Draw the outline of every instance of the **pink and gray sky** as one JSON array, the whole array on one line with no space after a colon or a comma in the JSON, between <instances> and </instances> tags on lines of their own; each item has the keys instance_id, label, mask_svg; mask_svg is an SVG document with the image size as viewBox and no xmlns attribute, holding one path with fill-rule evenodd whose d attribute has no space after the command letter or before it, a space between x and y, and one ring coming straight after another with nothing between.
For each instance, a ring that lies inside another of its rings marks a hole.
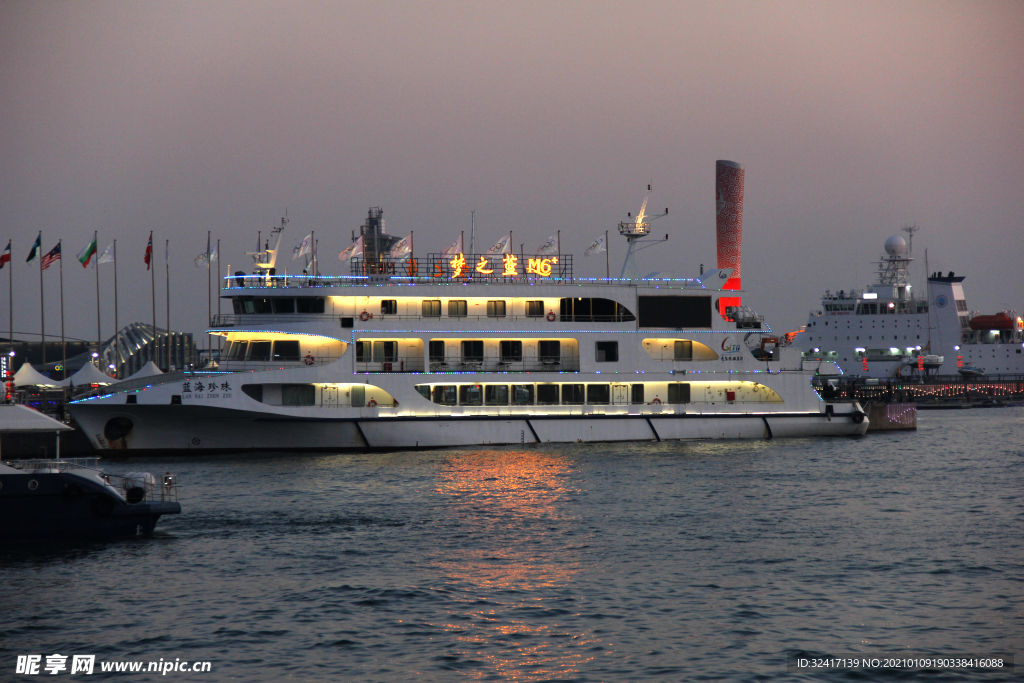
<instances>
[{"instance_id":1,"label":"pink and gray sky","mask_svg":"<svg viewBox=\"0 0 1024 683\"><path fill-rule=\"evenodd\" d=\"M962 272L971 309L1024 308L1024 3L1016 2L163 2L58 2L0 1L0 241L14 240L15 332L39 334L38 273L23 262L39 229L46 249L63 238L69 336L95 338L95 278L72 259L97 229L101 248L118 238L121 323L150 320L149 279L141 258L150 229L158 246L157 319L163 321L163 243L171 239L172 327L199 334L206 321L205 275L191 260L204 250L207 230L221 240L221 268L249 269L243 254L287 211L291 221L286 247L315 229L325 275L343 272L336 258L371 206L383 206L389 233L416 231L416 252L438 251L469 227L475 209L479 240L489 245L509 230L531 250L560 228L564 251L576 253L577 274L604 275L604 258L583 259L585 246L638 207L647 183L653 181L652 207L671 207L654 231L671 235L667 247L642 252L642 269L688 276L714 264L714 160L730 158L747 166L742 273L748 301L779 331L798 328L823 291L867 284L885 239L909 222L922 227L914 242L915 258L928 249L931 268ZM59 330L56 268L47 271L47 333ZM103 265L104 337L113 334L110 265ZM625 245L612 237L613 271Z\"/></svg>"}]
</instances>

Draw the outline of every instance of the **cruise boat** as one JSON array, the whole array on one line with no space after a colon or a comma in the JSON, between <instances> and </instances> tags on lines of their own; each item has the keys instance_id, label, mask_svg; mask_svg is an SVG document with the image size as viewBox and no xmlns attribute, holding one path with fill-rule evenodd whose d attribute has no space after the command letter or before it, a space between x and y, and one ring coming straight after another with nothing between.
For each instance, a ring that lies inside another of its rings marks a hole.
<instances>
[{"instance_id":1,"label":"cruise boat","mask_svg":"<svg viewBox=\"0 0 1024 683\"><path fill-rule=\"evenodd\" d=\"M207 333L224 337L226 352L218 367L177 380L140 386L75 401L68 408L97 448L139 451L273 451L398 449L500 444L860 435L869 424L859 403L824 401L811 387L812 371L802 369L799 349L781 344L760 317L742 304L739 249L742 212L742 165L718 162L718 269L694 277L636 276L636 251L665 241L651 237L646 206L617 227L629 246L621 277L581 278L574 275L571 253L514 254L506 248L483 253L429 253L423 258L393 259L387 250L398 241L385 233L382 210L372 209L358 236L363 252L346 275L279 275L275 266L284 224L277 231L275 248L256 255L256 274L227 278L220 295L231 302L233 313L215 317Z\"/></svg>"},{"instance_id":2,"label":"cruise boat","mask_svg":"<svg viewBox=\"0 0 1024 683\"><path fill-rule=\"evenodd\" d=\"M825 291L820 308L810 311L805 329L789 335L802 353L804 366L824 374L839 374L876 378L922 378L929 375L957 375L975 377L981 375L1024 374L1024 320L1013 310L987 315L969 310L963 287L964 276L934 272L927 276L927 291L920 296L911 286L909 270L912 260L904 237L895 234L884 243L885 255L879 260L877 282L861 290ZM911 237L916 228L910 227Z\"/></svg>"}]
</instances>

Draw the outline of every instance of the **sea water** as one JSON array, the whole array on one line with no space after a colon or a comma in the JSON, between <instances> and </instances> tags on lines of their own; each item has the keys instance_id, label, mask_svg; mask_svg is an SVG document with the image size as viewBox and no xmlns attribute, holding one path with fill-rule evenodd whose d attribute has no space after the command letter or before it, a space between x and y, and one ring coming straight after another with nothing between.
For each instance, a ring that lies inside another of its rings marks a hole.
<instances>
[{"instance_id":1,"label":"sea water","mask_svg":"<svg viewBox=\"0 0 1024 683\"><path fill-rule=\"evenodd\" d=\"M1020 672L927 672L793 673L786 664L795 652L805 657L903 655L953 657L1020 654L1024 632L1024 408L921 412L918 432L877 433L858 438L555 445L368 454L201 457L131 463L129 469L178 474L183 514L161 519L155 539L82 545L3 548L0 558L0 680L32 679L15 673L18 655L95 655L93 680L614 681L736 680L1021 680ZM209 661L210 672L101 673L100 661Z\"/></svg>"}]
</instances>

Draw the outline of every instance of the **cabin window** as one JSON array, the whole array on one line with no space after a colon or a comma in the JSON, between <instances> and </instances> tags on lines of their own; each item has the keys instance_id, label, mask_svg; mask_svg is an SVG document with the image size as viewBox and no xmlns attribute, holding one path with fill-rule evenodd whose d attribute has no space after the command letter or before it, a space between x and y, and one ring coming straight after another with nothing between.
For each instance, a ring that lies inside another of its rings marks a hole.
<instances>
[{"instance_id":1,"label":"cabin window","mask_svg":"<svg viewBox=\"0 0 1024 683\"><path fill-rule=\"evenodd\" d=\"M273 343L273 360L292 361L296 361L300 359L300 343L296 340L280 340Z\"/></svg>"},{"instance_id":2,"label":"cabin window","mask_svg":"<svg viewBox=\"0 0 1024 683\"><path fill-rule=\"evenodd\" d=\"M443 405L456 405L457 401L456 385L438 385L433 388L433 402Z\"/></svg>"},{"instance_id":3,"label":"cabin window","mask_svg":"<svg viewBox=\"0 0 1024 683\"><path fill-rule=\"evenodd\" d=\"M278 297L271 298L272 311L276 314L290 314L295 312L295 302L294 298Z\"/></svg>"},{"instance_id":4,"label":"cabin window","mask_svg":"<svg viewBox=\"0 0 1024 683\"><path fill-rule=\"evenodd\" d=\"M533 385L512 385L512 401L513 405L533 405L534 401L534 389Z\"/></svg>"},{"instance_id":5,"label":"cabin window","mask_svg":"<svg viewBox=\"0 0 1024 683\"><path fill-rule=\"evenodd\" d=\"M351 388L351 403L352 407L365 407L365 386L361 385L353 385Z\"/></svg>"},{"instance_id":6,"label":"cabin window","mask_svg":"<svg viewBox=\"0 0 1024 683\"><path fill-rule=\"evenodd\" d=\"M633 384L631 387L631 402L634 404L645 404L645 388L644 384Z\"/></svg>"},{"instance_id":7,"label":"cabin window","mask_svg":"<svg viewBox=\"0 0 1024 683\"><path fill-rule=\"evenodd\" d=\"M373 363L393 362L398 360L398 343L394 341L374 341L372 350L373 354Z\"/></svg>"},{"instance_id":8,"label":"cabin window","mask_svg":"<svg viewBox=\"0 0 1024 683\"><path fill-rule=\"evenodd\" d=\"M237 341L232 344L229 355L229 360L236 360L240 361L245 360L248 347L248 341Z\"/></svg>"},{"instance_id":9,"label":"cabin window","mask_svg":"<svg viewBox=\"0 0 1024 683\"><path fill-rule=\"evenodd\" d=\"M271 359L272 341L254 341L250 343L249 360L256 361L268 361Z\"/></svg>"},{"instance_id":10,"label":"cabin window","mask_svg":"<svg viewBox=\"0 0 1024 683\"><path fill-rule=\"evenodd\" d=\"M270 314L272 311L272 306L269 298L262 297L252 298L251 302L252 306L252 311L246 311L258 314Z\"/></svg>"},{"instance_id":11,"label":"cabin window","mask_svg":"<svg viewBox=\"0 0 1024 683\"><path fill-rule=\"evenodd\" d=\"M673 404L681 404L690 402L690 384L686 383L670 383L668 386L668 403Z\"/></svg>"},{"instance_id":12,"label":"cabin window","mask_svg":"<svg viewBox=\"0 0 1024 683\"><path fill-rule=\"evenodd\" d=\"M508 385L487 385L485 388L485 405L508 405L509 401L509 392Z\"/></svg>"},{"instance_id":13,"label":"cabin window","mask_svg":"<svg viewBox=\"0 0 1024 683\"><path fill-rule=\"evenodd\" d=\"M483 362L484 356L484 342L481 340L467 340L461 342L462 358L462 362Z\"/></svg>"},{"instance_id":14,"label":"cabin window","mask_svg":"<svg viewBox=\"0 0 1024 683\"><path fill-rule=\"evenodd\" d=\"M544 308L544 301L526 301L526 316L531 317L542 317L545 315Z\"/></svg>"},{"instance_id":15,"label":"cabin window","mask_svg":"<svg viewBox=\"0 0 1024 683\"><path fill-rule=\"evenodd\" d=\"M600 341L595 343L596 351L596 362L618 362L618 341Z\"/></svg>"},{"instance_id":16,"label":"cabin window","mask_svg":"<svg viewBox=\"0 0 1024 683\"><path fill-rule=\"evenodd\" d=\"M316 390L315 385L311 384L286 384L282 386L282 405L289 406L311 406L315 404Z\"/></svg>"},{"instance_id":17,"label":"cabin window","mask_svg":"<svg viewBox=\"0 0 1024 683\"><path fill-rule=\"evenodd\" d=\"M296 299L296 313L303 313L321 314L325 312L325 299L322 297L300 297Z\"/></svg>"},{"instance_id":18,"label":"cabin window","mask_svg":"<svg viewBox=\"0 0 1024 683\"><path fill-rule=\"evenodd\" d=\"M560 345L560 341L556 340L540 340L538 343L538 357L542 364L549 365L554 365L559 364L561 360Z\"/></svg>"},{"instance_id":19,"label":"cabin window","mask_svg":"<svg viewBox=\"0 0 1024 683\"><path fill-rule=\"evenodd\" d=\"M562 384L562 403L566 405L580 405L584 403L584 384Z\"/></svg>"},{"instance_id":20,"label":"cabin window","mask_svg":"<svg viewBox=\"0 0 1024 683\"><path fill-rule=\"evenodd\" d=\"M693 342L690 340L676 340L674 343L674 360L681 361L691 361L693 357Z\"/></svg>"},{"instance_id":21,"label":"cabin window","mask_svg":"<svg viewBox=\"0 0 1024 683\"><path fill-rule=\"evenodd\" d=\"M429 361L434 362L443 362L445 359L445 345L443 340L433 340L428 342Z\"/></svg>"},{"instance_id":22,"label":"cabin window","mask_svg":"<svg viewBox=\"0 0 1024 683\"><path fill-rule=\"evenodd\" d=\"M586 390L587 403L593 405L606 405L610 403L610 384L587 384Z\"/></svg>"},{"instance_id":23,"label":"cabin window","mask_svg":"<svg viewBox=\"0 0 1024 683\"><path fill-rule=\"evenodd\" d=\"M712 321L711 296L639 296L639 327L684 328L698 328L711 327Z\"/></svg>"},{"instance_id":24,"label":"cabin window","mask_svg":"<svg viewBox=\"0 0 1024 683\"><path fill-rule=\"evenodd\" d=\"M431 388L427 385L417 385L416 389L419 394L428 400L430 400L431 392Z\"/></svg>"},{"instance_id":25,"label":"cabin window","mask_svg":"<svg viewBox=\"0 0 1024 683\"><path fill-rule=\"evenodd\" d=\"M241 298L236 297L232 299L232 303L234 314L239 315L245 313L244 305Z\"/></svg>"},{"instance_id":26,"label":"cabin window","mask_svg":"<svg viewBox=\"0 0 1024 683\"><path fill-rule=\"evenodd\" d=\"M538 405L557 405L559 402L559 385L555 384L541 384L536 386L537 392L537 401Z\"/></svg>"},{"instance_id":27,"label":"cabin window","mask_svg":"<svg viewBox=\"0 0 1024 683\"><path fill-rule=\"evenodd\" d=\"M506 314L506 302L502 300L487 301L487 317L505 318Z\"/></svg>"},{"instance_id":28,"label":"cabin window","mask_svg":"<svg viewBox=\"0 0 1024 683\"><path fill-rule=\"evenodd\" d=\"M561 320L572 322L626 322L635 320L635 316L627 309L613 300L602 298L561 298L560 303Z\"/></svg>"},{"instance_id":29,"label":"cabin window","mask_svg":"<svg viewBox=\"0 0 1024 683\"><path fill-rule=\"evenodd\" d=\"M356 362L369 362L372 349L372 343L360 341L356 341Z\"/></svg>"},{"instance_id":30,"label":"cabin window","mask_svg":"<svg viewBox=\"0 0 1024 683\"><path fill-rule=\"evenodd\" d=\"M501 362L509 363L510 362L522 362L522 341L512 340L502 340L500 343L500 352Z\"/></svg>"},{"instance_id":31,"label":"cabin window","mask_svg":"<svg viewBox=\"0 0 1024 683\"><path fill-rule=\"evenodd\" d=\"M423 300L421 306L422 317L440 317L441 313L441 304L440 300Z\"/></svg>"},{"instance_id":32,"label":"cabin window","mask_svg":"<svg viewBox=\"0 0 1024 683\"><path fill-rule=\"evenodd\" d=\"M381 315L397 315L397 300L381 300Z\"/></svg>"},{"instance_id":33,"label":"cabin window","mask_svg":"<svg viewBox=\"0 0 1024 683\"><path fill-rule=\"evenodd\" d=\"M459 398L460 405L467 406L480 406L483 402L483 391L481 385L460 385L459 390Z\"/></svg>"},{"instance_id":34,"label":"cabin window","mask_svg":"<svg viewBox=\"0 0 1024 683\"><path fill-rule=\"evenodd\" d=\"M448 317L467 317L467 300L450 300L448 303Z\"/></svg>"},{"instance_id":35,"label":"cabin window","mask_svg":"<svg viewBox=\"0 0 1024 683\"><path fill-rule=\"evenodd\" d=\"M250 384L248 385L242 385L242 392L257 402L263 402L263 384ZM180 404L180 396L179 399Z\"/></svg>"}]
</instances>

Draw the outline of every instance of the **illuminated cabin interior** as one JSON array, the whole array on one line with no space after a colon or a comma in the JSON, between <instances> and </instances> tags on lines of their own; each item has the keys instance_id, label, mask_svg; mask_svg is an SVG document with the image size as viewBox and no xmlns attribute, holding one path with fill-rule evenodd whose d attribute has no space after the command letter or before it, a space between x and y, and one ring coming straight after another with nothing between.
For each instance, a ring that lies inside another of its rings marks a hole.
<instances>
[{"instance_id":1,"label":"illuminated cabin interior","mask_svg":"<svg viewBox=\"0 0 1024 683\"><path fill-rule=\"evenodd\" d=\"M494 338L472 339L461 336L432 338L427 341L425 357L423 339L413 338L364 337L356 340L356 372L422 372L426 361L431 372L528 372L532 371L575 372L580 369L579 341L567 337L502 339Z\"/></svg>"},{"instance_id":2,"label":"illuminated cabin interior","mask_svg":"<svg viewBox=\"0 0 1024 683\"><path fill-rule=\"evenodd\" d=\"M396 407L398 404L391 394L379 387L367 384L347 383L288 384L282 383L248 383L241 386L243 393L254 400L268 405L294 407L309 406L332 407Z\"/></svg>"},{"instance_id":3,"label":"illuminated cabin interior","mask_svg":"<svg viewBox=\"0 0 1024 683\"><path fill-rule=\"evenodd\" d=\"M708 346L700 342L687 339L659 338L643 339L643 348L653 360L670 361L711 361L718 360L719 354Z\"/></svg>"},{"instance_id":4,"label":"illuminated cabin interior","mask_svg":"<svg viewBox=\"0 0 1024 683\"><path fill-rule=\"evenodd\" d=\"M277 332L233 331L221 334L227 337L221 363L223 369L230 370L262 365L308 365L329 363L343 356L347 350L348 343L340 340L318 335L289 334Z\"/></svg>"},{"instance_id":5,"label":"illuminated cabin interior","mask_svg":"<svg viewBox=\"0 0 1024 683\"><path fill-rule=\"evenodd\" d=\"M619 383L586 382L444 383L418 384L415 389L426 399L439 405L477 407L482 406L589 405L729 404L737 403L744 404L784 403L783 399L776 391L759 383L746 381L710 381L706 382L641 382Z\"/></svg>"}]
</instances>

